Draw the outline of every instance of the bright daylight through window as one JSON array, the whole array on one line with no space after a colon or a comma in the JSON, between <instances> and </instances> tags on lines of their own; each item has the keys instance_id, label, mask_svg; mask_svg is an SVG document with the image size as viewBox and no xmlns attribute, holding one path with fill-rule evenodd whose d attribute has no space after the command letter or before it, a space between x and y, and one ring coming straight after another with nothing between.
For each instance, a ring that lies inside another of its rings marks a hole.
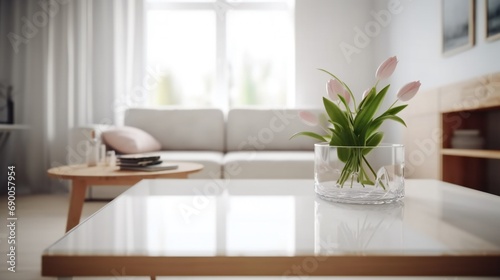
<instances>
[{"instance_id":1,"label":"bright daylight through window","mask_svg":"<svg viewBox=\"0 0 500 280\"><path fill-rule=\"evenodd\" d=\"M147 44L146 49L147 67L161 73L155 77L156 84L150 95L150 105L177 105L193 107L199 106L218 107L224 109L241 106L252 106L256 105L270 107L293 105L294 80L293 0L148 0L147 9Z\"/></svg>"}]
</instances>

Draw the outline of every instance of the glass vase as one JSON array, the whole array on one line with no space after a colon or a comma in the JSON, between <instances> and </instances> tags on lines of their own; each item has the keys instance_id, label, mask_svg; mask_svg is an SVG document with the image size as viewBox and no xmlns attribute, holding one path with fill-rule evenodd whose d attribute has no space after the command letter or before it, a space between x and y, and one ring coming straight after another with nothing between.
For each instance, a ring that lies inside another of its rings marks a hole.
<instances>
[{"instance_id":1,"label":"glass vase","mask_svg":"<svg viewBox=\"0 0 500 280\"><path fill-rule=\"evenodd\" d=\"M327 143L317 143L315 147L315 190L321 199L335 202L361 204L380 204L389 203L401 200L404 196L404 146L395 144L383 144L373 147L349 146L331 146Z\"/></svg>"}]
</instances>

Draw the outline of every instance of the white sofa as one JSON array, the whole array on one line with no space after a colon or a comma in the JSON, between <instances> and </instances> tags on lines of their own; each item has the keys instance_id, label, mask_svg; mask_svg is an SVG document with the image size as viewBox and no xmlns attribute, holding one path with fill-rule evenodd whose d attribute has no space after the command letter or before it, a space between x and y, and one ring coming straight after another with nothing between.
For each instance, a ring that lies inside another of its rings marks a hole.
<instances>
[{"instance_id":1,"label":"white sofa","mask_svg":"<svg viewBox=\"0 0 500 280\"><path fill-rule=\"evenodd\" d=\"M150 134L161 143L161 151L152 153L160 154L163 160L170 161L184 161L197 162L204 165L204 169L200 172L190 175L190 178L219 178L238 179L261 178L273 179L294 178L313 178L313 166L314 156L313 149L315 141L307 137L299 137L289 140L290 136L299 131L311 131L322 132L317 128L305 125L298 117L299 109L232 109L226 115L220 109L158 109L132 108L125 112L124 125L139 128ZM90 125L74 128L71 133L69 141L71 150L81 151L82 143L87 142L91 130L95 130L98 137L104 131L113 127L100 125ZM70 163L83 163L83 157L79 157L80 161ZM318 109L308 111L319 113Z\"/></svg>"}]
</instances>

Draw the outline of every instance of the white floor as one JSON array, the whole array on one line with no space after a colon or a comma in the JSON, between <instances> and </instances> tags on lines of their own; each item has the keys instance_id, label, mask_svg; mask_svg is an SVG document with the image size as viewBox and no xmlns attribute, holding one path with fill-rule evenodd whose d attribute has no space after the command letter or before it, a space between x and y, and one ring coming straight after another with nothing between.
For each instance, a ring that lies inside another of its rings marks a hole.
<instances>
[{"instance_id":1,"label":"white floor","mask_svg":"<svg viewBox=\"0 0 500 280\"><path fill-rule=\"evenodd\" d=\"M43 250L54 242L64 234L67 210L68 206L68 199L67 195L40 195L36 196L19 196L16 200L16 216L18 217L16 233L17 245L17 265L15 273L8 271L7 256L8 245L7 242L7 198L4 196L0 197L0 221L0 225L5 224L0 229L0 279L5 280L14 279L31 280L56 279L41 276L41 255ZM156 279L180 279L184 280L193 279L233 279L235 278L247 280L252 279L264 280L273 279L282 279L285 277L206 277L202 278L198 277L159 277ZM87 217L99 209L107 203L104 202L88 202L84 204L83 218ZM441 279L500 279L498 278L470 278L442 277L414 278L415 277L372 277L371 279ZM77 280L92 279L124 279L128 280L137 279L150 279L147 277L128 277L74 277L73 279ZM335 277L335 279L347 279L351 280L360 279L369 279L361 277ZM332 279L332 277L314 277L310 279ZM302 276L291 279L307 279L310 277Z\"/></svg>"}]
</instances>

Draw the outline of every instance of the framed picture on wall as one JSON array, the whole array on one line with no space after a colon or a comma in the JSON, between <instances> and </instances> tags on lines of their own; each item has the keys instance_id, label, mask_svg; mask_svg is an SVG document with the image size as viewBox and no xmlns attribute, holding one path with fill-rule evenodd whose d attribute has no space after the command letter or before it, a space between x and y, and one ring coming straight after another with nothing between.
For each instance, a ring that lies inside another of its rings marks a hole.
<instances>
[{"instance_id":1,"label":"framed picture on wall","mask_svg":"<svg viewBox=\"0 0 500 280\"><path fill-rule=\"evenodd\" d=\"M442 51L445 56L452 55L454 54L470 48L474 45L474 20L475 22L474 13L475 0L442 0Z\"/></svg>"},{"instance_id":2,"label":"framed picture on wall","mask_svg":"<svg viewBox=\"0 0 500 280\"><path fill-rule=\"evenodd\" d=\"M500 0L486 0L486 39L489 41L500 39Z\"/></svg>"}]
</instances>

